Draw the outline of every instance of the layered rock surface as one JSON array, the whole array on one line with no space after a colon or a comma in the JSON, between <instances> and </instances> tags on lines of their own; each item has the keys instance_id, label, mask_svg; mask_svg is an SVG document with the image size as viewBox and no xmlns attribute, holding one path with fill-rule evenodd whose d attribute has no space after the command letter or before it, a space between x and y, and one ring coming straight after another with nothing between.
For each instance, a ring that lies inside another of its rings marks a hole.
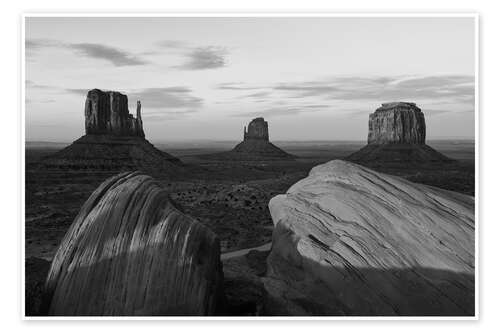
<instances>
[{"instance_id":1,"label":"layered rock surface","mask_svg":"<svg viewBox=\"0 0 500 333\"><path fill-rule=\"evenodd\" d=\"M424 115L420 108L417 107L415 103L399 102L393 103L385 103L373 113L369 115L369 123L368 144L388 144L392 143L399 144L425 144L426 128Z\"/></svg>"},{"instance_id":2,"label":"layered rock surface","mask_svg":"<svg viewBox=\"0 0 500 333\"><path fill-rule=\"evenodd\" d=\"M220 258L219 240L214 233L191 217L181 212L170 199L165 189L151 177L136 172L120 174L105 181L87 200L65 236L53 260L47 279L46 288L50 301L49 314L54 315L200 315L216 314L221 301L223 279Z\"/></svg>"},{"instance_id":3,"label":"layered rock surface","mask_svg":"<svg viewBox=\"0 0 500 333\"><path fill-rule=\"evenodd\" d=\"M293 160L296 156L291 155L269 142L269 134L268 123L261 117L252 120L247 127L244 128L243 141L234 147L231 151L200 156L205 159L224 160L247 161L283 160Z\"/></svg>"},{"instance_id":4,"label":"layered rock surface","mask_svg":"<svg viewBox=\"0 0 500 333\"><path fill-rule=\"evenodd\" d=\"M261 117L253 119L249 124L248 127L248 132L246 126L244 129L244 141L249 140L260 140L269 141L268 123Z\"/></svg>"},{"instance_id":5,"label":"layered rock surface","mask_svg":"<svg viewBox=\"0 0 500 333\"><path fill-rule=\"evenodd\" d=\"M268 304L271 314L373 315L474 315L474 227L474 198L457 193L412 183L396 177L390 176L344 161L335 160L312 169L308 177L295 184L284 194L271 199L269 206L275 227L271 254L268 258L267 277L263 280L270 297Z\"/></svg>"},{"instance_id":6,"label":"layered rock surface","mask_svg":"<svg viewBox=\"0 0 500 333\"><path fill-rule=\"evenodd\" d=\"M425 118L421 109L417 107L415 103L401 102L394 102L392 103L385 103L373 113L369 115L369 127L367 145L358 151L348 156L347 160L370 166L385 165L397 165L450 162L452 160L425 144L426 130Z\"/></svg>"},{"instance_id":7,"label":"layered rock surface","mask_svg":"<svg viewBox=\"0 0 500 333\"><path fill-rule=\"evenodd\" d=\"M127 96L118 92L110 91L102 91L98 89L93 89L88 92L85 104L85 124L86 134L105 134L129 136L138 136L144 138L144 134L141 113L141 105L139 100L137 103L136 119L129 113L128 106L128 100Z\"/></svg>"},{"instance_id":8,"label":"layered rock surface","mask_svg":"<svg viewBox=\"0 0 500 333\"><path fill-rule=\"evenodd\" d=\"M111 171L140 170L155 174L168 174L176 171L181 164L180 160L167 153L157 149L145 139L141 114L141 103L137 103L137 119L129 114L127 96L118 92L106 91L95 89L88 92L85 107L85 124L86 134L67 147L41 161L41 166L49 169L103 171Z\"/></svg>"}]
</instances>

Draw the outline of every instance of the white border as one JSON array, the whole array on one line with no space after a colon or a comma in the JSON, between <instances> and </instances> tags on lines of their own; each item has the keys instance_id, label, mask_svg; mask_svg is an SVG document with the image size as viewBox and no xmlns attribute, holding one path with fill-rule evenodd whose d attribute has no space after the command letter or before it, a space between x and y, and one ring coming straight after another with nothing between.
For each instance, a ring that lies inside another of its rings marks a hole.
<instances>
[{"instance_id":1,"label":"white border","mask_svg":"<svg viewBox=\"0 0 500 333\"><path fill-rule=\"evenodd\" d=\"M339 321L389 321L393 320L408 321L477 321L479 317L479 282L480 278L479 267L479 150L479 40L479 14L467 12L463 13L369 13L293 12L273 12L268 10L264 12L257 11L253 12L175 12L166 14L148 13L122 13L112 12L108 13L101 11L97 13L91 12L73 13L69 12L33 13L22 13L21 18L21 37L20 41L21 63L20 67L21 79L21 112L19 120L21 129L21 140L19 145L21 169L20 175L21 187L20 209L21 219L20 231L21 245L21 283L20 288L21 304L21 319L27 321L134 321L138 320L155 321L187 321L198 320L221 321L227 320L246 321L302 320ZM475 179L475 316L469 316L362 316L260 316L256 317L240 316L118 316L111 317L99 316L46 316L34 317L25 315L25 110L25 64L25 29L26 19L31 17L162 17L166 18L175 17L208 17L277 18L281 17L296 18L304 17L349 18L362 18L371 17L386 18L415 17L450 18L454 17L465 18L474 18L475 24Z\"/></svg>"}]
</instances>

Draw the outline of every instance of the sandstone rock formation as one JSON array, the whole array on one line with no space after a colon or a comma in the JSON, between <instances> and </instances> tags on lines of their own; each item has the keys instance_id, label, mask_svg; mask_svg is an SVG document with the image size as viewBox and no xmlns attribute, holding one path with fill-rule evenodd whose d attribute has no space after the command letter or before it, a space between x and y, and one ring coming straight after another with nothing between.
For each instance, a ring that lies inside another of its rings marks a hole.
<instances>
[{"instance_id":1,"label":"sandstone rock formation","mask_svg":"<svg viewBox=\"0 0 500 333\"><path fill-rule=\"evenodd\" d=\"M262 140L269 141L268 124L262 117L261 117L253 119L249 124L248 127L248 132L245 126L244 130L244 141L249 140Z\"/></svg>"},{"instance_id":2,"label":"sandstone rock formation","mask_svg":"<svg viewBox=\"0 0 500 333\"><path fill-rule=\"evenodd\" d=\"M270 142L269 141L269 136L268 123L261 117L252 120L247 127L244 128L243 141L234 147L232 151L201 156L202 158L218 160L253 161L278 160L292 160L296 157L287 153Z\"/></svg>"},{"instance_id":3,"label":"sandstone rock formation","mask_svg":"<svg viewBox=\"0 0 500 333\"><path fill-rule=\"evenodd\" d=\"M369 123L368 144L388 144L392 143L405 144L425 144L426 127L424 115L420 108L417 107L415 103L396 102L394 103L383 103L382 106L369 116Z\"/></svg>"},{"instance_id":4,"label":"sandstone rock formation","mask_svg":"<svg viewBox=\"0 0 500 333\"><path fill-rule=\"evenodd\" d=\"M98 89L93 89L88 92L85 104L85 124L86 134L106 134L128 136L138 136L144 138L144 134L141 115L141 105L139 100L137 103L137 109L136 118L129 114L128 105L128 97L118 92L110 91L102 91Z\"/></svg>"},{"instance_id":5,"label":"sandstone rock formation","mask_svg":"<svg viewBox=\"0 0 500 333\"><path fill-rule=\"evenodd\" d=\"M223 281L219 242L214 233L191 217L179 210L159 183L152 178L137 172L120 174L109 179L100 185L83 206L64 238L53 260L47 279L46 288L50 300L49 315L141 315L145 316L162 315L214 315L221 303Z\"/></svg>"},{"instance_id":6,"label":"sandstone rock formation","mask_svg":"<svg viewBox=\"0 0 500 333\"><path fill-rule=\"evenodd\" d=\"M42 167L52 169L72 170L107 171L115 172L129 170L142 170L154 174L167 174L176 171L181 164L180 160L163 151L157 149L145 139L141 111L141 102L137 102L136 118L129 114L127 96L118 92L108 91L104 92L98 89L93 89L88 92L85 104L85 126L86 134L62 150L41 161Z\"/></svg>"},{"instance_id":7,"label":"sandstone rock formation","mask_svg":"<svg viewBox=\"0 0 500 333\"><path fill-rule=\"evenodd\" d=\"M274 225L272 251L267 260L268 268L264 284L270 296L268 307L272 314L376 315L475 315L474 251L474 197L417 184L384 174L345 161L335 160L312 169L308 177L295 184L284 194L272 198L269 205Z\"/></svg>"},{"instance_id":8,"label":"sandstone rock formation","mask_svg":"<svg viewBox=\"0 0 500 333\"><path fill-rule=\"evenodd\" d=\"M450 162L451 160L437 151L425 144L426 131L425 118L421 109L417 107L415 103L401 102L395 102L391 103L385 103L373 113L369 115L368 145L347 157L346 159L355 162L371 166L378 164L401 164L414 163L418 164L430 162Z\"/></svg>"}]
</instances>

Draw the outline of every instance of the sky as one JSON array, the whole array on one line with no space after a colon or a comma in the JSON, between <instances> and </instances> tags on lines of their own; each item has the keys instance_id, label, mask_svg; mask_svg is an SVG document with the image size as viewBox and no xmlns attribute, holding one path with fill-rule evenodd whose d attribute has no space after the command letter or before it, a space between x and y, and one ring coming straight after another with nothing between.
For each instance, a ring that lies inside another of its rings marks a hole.
<instances>
[{"instance_id":1,"label":"sky","mask_svg":"<svg viewBox=\"0 0 500 333\"><path fill-rule=\"evenodd\" d=\"M244 126L252 119L261 116L268 120L271 140L367 140L368 116L382 103L396 101L416 102L425 114L427 127L427 138L474 138L475 31L473 18L315 17L260 18L188 17L86 17L26 17L25 35L26 141L72 142L84 134L84 106L87 91L95 88L118 91L129 96L129 111L135 115L136 100L141 100L145 136L153 142L196 140L241 140Z\"/></svg>"}]
</instances>

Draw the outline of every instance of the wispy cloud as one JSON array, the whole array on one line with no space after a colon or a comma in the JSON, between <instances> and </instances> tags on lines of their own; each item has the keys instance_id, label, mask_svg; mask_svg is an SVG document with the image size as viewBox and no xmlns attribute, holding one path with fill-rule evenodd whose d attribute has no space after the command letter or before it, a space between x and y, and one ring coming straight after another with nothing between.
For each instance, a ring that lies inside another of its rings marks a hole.
<instances>
[{"instance_id":1,"label":"wispy cloud","mask_svg":"<svg viewBox=\"0 0 500 333\"><path fill-rule=\"evenodd\" d=\"M256 111L240 113L231 115L234 117L265 117L270 118L278 116L293 116L298 114L319 111L319 108L311 108L307 106L296 106L298 107L290 106L286 106L282 107L276 107L264 109L261 111Z\"/></svg>"},{"instance_id":2,"label":"wispy cloud","mask_svg":"<svg viewBox=\"0 0 500 333\"><path fill-rule=\"evenodd\" d=\"M148 88L142 90L134 91L129 94L129 99L135 99L143 101L142 104L145 108L149 107L150 108L167 110L171 109L188 108L192 109L201 107L203 103L203 99L193 95L190 88L182 86L176 86L172 87Z\"/></svg>"},{"instance_id":3,"label":"wispy cloud","mask_svg":"<svg viewBox=\"0 0 500 333\"><path fill-rule=\"evenodd\" d=\"M36 83L31 80L26 80L25 83L26 88L29 89L35 89L50 90L56 88L54 87L49 85L45 85L39 84Z\"/></svg>"},{"instance_id":4,"label":"wispy cloud","mask_svg":"<svg viewBox=\"0 0 500 333\"><path fill-rule=\"evenodd\" d=\"M254 98L259 98L268 97L271 93L268 91L261 91L263 92L259 92L246 95L245 95L241 97Z\"/></svg>"},{"instance_id":5,"label":"wispy cloud","mask_svg":"<svg viewBox=\"0 0 500 333\"><path fill-rule=\"evenodd\" d=\"M255 86L247 85L242 82L224 82L219 84L214 88L218 89L223 90L242 90L240 91L250 90L265 89L270 87L260 86Z\"/></svg>"},{"instance_id":6,"label":"wispy cloud","mask_svg":"<svg viewBox=\"0 0 500 333\"><path fill-rule=\"evenodd\" d=\"M185 70L202 70L219 68L227 66L227 59L228 51L225 47L217 46L194 46L186 41L176 40L163 40L156 43L157 46L163 49L167 49L171 52L174 51L181 54L185 58L185 62L181 65L173 66L175 68Z\"/></svg>"},{"instance_id":7,"label":"wispy cloud","mask_svg":"<svg viewBox=\"0 0 500 333\"><path fill-rule=\"evenodd\" d=\"M185 49L190 47L188 43L186 41L176 40L161 40L156 43L156 45L162 48L177 49Z\"/></svg>"},{"instance_id":8,"label":"wispy cloud","mask_svg":"<svg viewBox=\"0 0 500 333\"><path fill-rule=\"evenodd\" d=\"M199 47L192 50L186 54L187 60L184 64L177 67L186 70L199 70L212 69L224 67L227 65L226 60L227 51L225 48L213 46L209 46L207 47Z\"/></svg>"},{"instance_id":9,"label":"wispy cloud","mask_svg":"<svg viewBox=\"0 0 500 333\"><path fill-rule=\"evenodd\" d=\"M92 89L75 88L65 88L64 91L74 94L79 95L87 95L88 91Z\"/></svg>"},{"instance_id":10,"label":"wispy cloud","mask_svg":"<svg viewBox=\"0 0 500 333\"><path fill-rule=\"evenodd\" d=\"M149 64L148 62L140 57L122 49L107 45L95 43L67 43L60 41L48 39L32 39L30 40L26 40L25 45L27 56L33 57L35 53L45 48L64 48L72 51L79 55L84 57L108 61L109 62L118 67L125 66L132 66Z\"/></svg>"},{"instance_id":11,"label":"wispy cloud","mask_svg":"<svg viewBox=\"0 0 500 333\"><path fill-rule=\"evenodd\" d=\"M289 97L296 97L294 98L317 96L325 99L344 100L373 100L383 102L397 100L407 100L412 101L417 100L442 99L471 100L474 96L474 76L451 75L449 76L399 77L340 77L327 80L323 80L292 83L282 83L275 85L273 90L286 92Z\"/></svg>"},{"instance_id":12,"label":"wispy cloud","mask_svg":"<svg viewBox=\"0 0 500 333\"><path fill-rule=\"evenodd\" d=\"M193 109L192 110L174 111L152 112L145 113L143 116L144 119L157 122L172 120L176 120L184 118L194 113L200 112L198 111L200 110Z\"/></svg>"},{"instance_id":13,"label":"wispy cloud","mask_svg":"<svg viewBox=\"0 0 500 333\"><path fill-rule=\"evenodd\" d=\"M105 60L110 62L114 65L119 67L122 66L128 66L143 65L148 63L148 62L133 54L117 48L101 44L91 43L78 43L76 44L67 44L67 47L71 48L81 55L97 59Z\"/></svg>"}]
</instances>

